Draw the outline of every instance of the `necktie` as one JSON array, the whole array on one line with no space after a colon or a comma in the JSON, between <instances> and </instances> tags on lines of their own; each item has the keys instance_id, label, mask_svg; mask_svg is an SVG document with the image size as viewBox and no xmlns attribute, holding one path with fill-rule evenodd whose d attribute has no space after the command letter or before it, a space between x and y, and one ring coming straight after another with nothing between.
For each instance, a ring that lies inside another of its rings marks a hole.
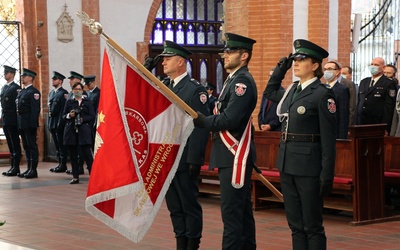
<instances>
[{"instance_id":1,"label":"necktie","mask_svg":"<svg viewBox=\"0 0 400 250\"><path fill-rule=\"evenodd\" d=\"M175 85L174 80L171 80L170 83L170 89L173 89L174 87L174 83Z\"/></svg>"},{"instance_id":2,"label":"necktie","mask_svg":"<svg viewBox=\"0 0 400 250\"><path fill-rule=\"evenodd\" d=\"M370 83L370 86L368 87L373 87L374 85L374 81L373 79Z\"/></svg>"},{"instance_id":3,"label":"necktie","mask_svg":"<svg viewBox=\"0 0 400 250\"><path fill-rule=\"evenodd\" d=\"M300 93L302 89L301 84L298 84L298 85L292 97L292 100L294 100L296 96Z\"/></svg>"}]
</instances>

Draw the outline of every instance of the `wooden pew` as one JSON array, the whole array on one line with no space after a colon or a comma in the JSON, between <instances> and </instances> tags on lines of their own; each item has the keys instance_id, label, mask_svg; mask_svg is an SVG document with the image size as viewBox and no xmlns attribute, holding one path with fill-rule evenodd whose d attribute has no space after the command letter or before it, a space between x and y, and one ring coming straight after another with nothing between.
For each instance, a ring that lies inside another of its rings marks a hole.
<instances>
[{"instance_id":1,"label":"wooden pew","mask_svg":"<svg viewBox=\"0 0 400 250\"><path fill-rule=\"evenodd\" d=\"M397 185L400 185L400 137L385 137L384 139L385 153L385 160L384 169L385 183Z\"/></svg>"},{"instance_id":2,"label":"wooden pew","mask_svg":"<svg viewBox=\"0 0 400 250\"><path fill-rule=\"evenodd\" d=\"M337 152L335 166L335 175L332 195L324 200L324 207L334 209L348 211L353 213L353 220L352 225L357 225L390 220L400 218L386 211L384 199L384 167L391 161L388 157L388 152L399 161L397 156L400 151L400 142L393 143L397 147L389 146L392 141L385 138L387 143L384 150L384 135L385 125L381 124L379 125L366 125L352 126L350 129L351 139L345 140L337 140L336 146ZM257 166L261 169L264 176L278 188L280 187L279 172L275 166L278 150L280 138L280 132L265 132L255 131L255 140L257 151ZM252 191L253 209L259 209L267 201L279 202L264 185L253 176L252 179ZM199 187L201 193L219 194L219 184L217 171L211 171L204 167L201 172L200 177ZM207 147L207 159L208 159L211 146L211 140ZM399 164L391 166L391 169L396 169L400 173ZM383 163L385 158L386 164ZM391 151L387 150L391 147Z\"/></svg>"}]
</instances>

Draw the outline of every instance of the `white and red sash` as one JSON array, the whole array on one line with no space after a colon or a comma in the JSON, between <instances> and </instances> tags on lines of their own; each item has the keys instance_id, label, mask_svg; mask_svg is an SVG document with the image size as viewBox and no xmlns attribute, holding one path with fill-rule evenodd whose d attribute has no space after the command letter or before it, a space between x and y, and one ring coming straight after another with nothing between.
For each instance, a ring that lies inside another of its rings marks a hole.
<instances>
[{"instance_id":1,"label":"white and red sash","mask_svg":"<svg viewBox=\"0 0 400 250\"><path fill-rule=\"evenodd\" d=\"M232 175L231 183L233 187L238 189L242 188L244 184L244 180L246 169L246 164L250 149L251 131L251 121L249 120L240 141L236 140L236 138L227 130L219 132L221 139L230 152L234 155L234 159Z\"/></svg>"}]
</instances>

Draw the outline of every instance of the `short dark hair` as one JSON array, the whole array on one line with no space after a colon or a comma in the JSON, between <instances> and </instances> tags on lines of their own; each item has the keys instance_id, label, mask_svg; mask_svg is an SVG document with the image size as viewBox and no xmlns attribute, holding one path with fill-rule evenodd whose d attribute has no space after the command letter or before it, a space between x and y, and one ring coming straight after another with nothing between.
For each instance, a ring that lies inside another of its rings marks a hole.
<instances>
[{"instance_id":1,"label":"short dark hair","mask_svg":"<svg viewBox=\"0 0 400 250\"><path fill-rule=\"evenodd\" d=\"M349 66L343 66L342 69L345 68L349 69L348 70L348 73L351 74L352 74L352 68Z\"/></svg>"},{"instance_id":2,"label":"short dark hair","mask_svg":"<svg viewBox=\"0 0 400 250\"><path fill-rule=\"evenodd\" d=\"M83 91L83 87L84 88L82 83L81 82L77 82L73 84L72 89L76 88L78 85L81 86L81 87Z\"/></svg>"},{"instance_id":3,"label":"short dark hair","mask_svg":"<svg viewBox=\"0 0 400 250\"><path fill-rule=\"evenodd\" d=\"M386 67L390 67L394 69L394 73L396 74L397 73L397 69L394 65L390 64L387 64Z\"/></svg>"}]
</instances>

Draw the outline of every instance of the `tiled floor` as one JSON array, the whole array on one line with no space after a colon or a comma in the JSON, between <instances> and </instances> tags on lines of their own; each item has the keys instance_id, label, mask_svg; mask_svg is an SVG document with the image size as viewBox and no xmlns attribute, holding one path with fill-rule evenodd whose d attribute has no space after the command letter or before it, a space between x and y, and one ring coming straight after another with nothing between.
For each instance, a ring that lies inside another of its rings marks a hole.
<instances>
[{"instance_id":1,"label":"tiled floor","mask_svg":"<svg viewBox=\"0 0 400 250\"><path fill-rule=\"evenodd\" d=\"M84 204L88 179L88 175L83 176L81 185L69 185L70 176L63 173L57 174L47 171L55 163L41 163L39 167L39 178L31 180L21 179L17 177L8 177L0 176L0 195L1 199L0 212L0 221L7 220L6 224L0 228L0 249L4 250L11 249L15 250L36 249L54 249L58 250L69 249L139 249L143 250L174 249L175 244L168 212L164 203L161 208L151 228L142 241L137 244L131 242L97 220L85 211ZM325 214L325 225L328 238L328 249L400 249L400 221L354 227L347 225L352 218L347 214L331 215ZM275 208L255 211L258 249L291 249L290 231L287 225L283 209L279 205ZM221 244L222 226L219 208L219 202L217 197L201 197L204 213L204 228L201 249L220 249ZM6 171L8 167L0 167L0 172ZM21 168L25 171L25 165Z\"/></svg>"}]
</instances>

